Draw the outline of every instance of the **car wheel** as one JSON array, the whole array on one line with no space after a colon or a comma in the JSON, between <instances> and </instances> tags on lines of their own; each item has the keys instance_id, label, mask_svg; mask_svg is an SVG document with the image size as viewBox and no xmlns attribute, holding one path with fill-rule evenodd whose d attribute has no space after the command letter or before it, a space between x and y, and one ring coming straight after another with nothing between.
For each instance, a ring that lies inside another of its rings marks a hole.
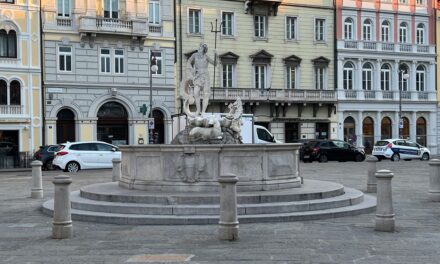
<instances>
[{"instance_id":1,"label":"car wheel","mask_svg":"<svg viewBox=\"0 0 440 264\"><path fill-rule=\"evenodd\" d=\"M44 166L46 170L54 170L53 159L48 159L50 160L47 160Z\"/></svg>"},{"instance_id":2,"label":"car wheel","mask_svg":"<svg viewBox=\"0 0 440 264\"><path fill-rule=\"evenodd\" d=\"M71 162L69 162L66 166L65 171L68 172L78 172L80 169L80 167L78 163L73 161Z\"/></svg>"},{"instance_id":3,"label":"car wheel","mask_svg":"<svg viewBox=\"0 0 440 264\"><path fill-rule=\"evenodd\" d=\"M320 154L319 161L320 162L327 162L328 160L327 156L322 154L321 156Z\"/></svg>"},{"instance_id":4,"label":"car wheel","mask_svg":"<svg viewBox=\"0 0 440 264\"><path fill-rule=\"evenodd\" d=\"M365 158L363 155L359 154L358 153L355 157L355 161L358 162L362 162Z\"/></svg>"},{"instance_id":5,"label":"car wheel","mask_svg":"<svg viewBox=\"0 0 440 264\"><path fill-rule=\"evenodd\" d=\"M377 157L377 158L379 162L382 161L383 158L381 157Z\"/></svg>"},{"instance_id":6,"label":"car wheel","mask_svg":"<svg viewBox=\"0 0 440 264\"><path fill-rule=\"evenodd\" d=\"M399 154L393 154L391 158L391 161L395 162L393 161L399 161L400 159L400 158Z\"/></svg>"},{"instance_id":7,"label":"car wheel","mask_svg":"<svg viewBox=\"0 0 440 264\"><path fill-rule=\"evenodd\" d=\"M422 156L421 160L426 161L430 159L429 154L428 153L424 153Z\"/></svg>"}]
</instances>

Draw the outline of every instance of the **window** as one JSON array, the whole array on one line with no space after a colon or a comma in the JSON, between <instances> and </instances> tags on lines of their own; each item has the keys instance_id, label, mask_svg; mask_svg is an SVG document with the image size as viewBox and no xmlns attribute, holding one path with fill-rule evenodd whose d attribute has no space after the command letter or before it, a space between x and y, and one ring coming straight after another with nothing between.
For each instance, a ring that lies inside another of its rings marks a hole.
<instances>
[{"instance_id":1,"label":"window","mask_svg":"<svg viewBox=\"0 0 440 264\"><path fill-rule=\"evenodd\" d=\"M421 65L419 65L416 70L416 90L419 91L425 91L425 75L426 77L425 71L425 67Z\"/></svg>"},{"instance_id":2,"label":"window","mask_svg":"<svg viewBox=\"0 0 440 264\"><path fill-rule=\"evenodd\" d=\"M402 43L407 43L408 41L408 27L406 23L404 22L402 22L399 27L399 42Z\"/></svg>"},{"instance_id":3,"label":"window","mask_svg":"<svg viewBox=\"0 0 440 264\"><path fill-rule=\"evenodd\" d=\"M112 152L114 148L110 145L100 143L96 143L97 149L99 151L105 151Z\"/></svg>"},{"instance_id":4,"label":"window","mask_svg":"<svg viewBox=\"0 0 440 264\"><path fill-rule=\"evenodd\" d=\"M111 73L111 64L110 60L111 58L110 49L101 49L100 54L100 72L103 73Z\"/></svg>"},{"instance_id":5,"label":"window","mask_svg":"<svg viewBox=\"0 0 440 264\"><path fill-rule=\"evenodd\" d=\"M6 81L2 80L0 80L0 105L6 105L8 104L7 97L8 99L7 85Z\"/></svg>"},{"instance_id":6,"label":"window","mask_svg":"<svg viewBox=\"0 0 440 264\"><path fill-rule=\"evenodd\" d=\"M119 0L104 0L104 17L107 18L118 18L119 16Z\"/></svg>"},{"instance_id":7,"label":"window","mask_svg":"<svg viewBox=\"0 0 440 264\"><path fill-rule=\"evenodd\" d=\"M372 39L372 24L371 20L368 19L364 21L363 26L363 40L367 41L371 41Z\"/></svg>"},{"instance_id":8,"label":"window","mask_svg":"<svg viewBox=\"0 0 440 264\"><path fill-rule=\"evenodd\" d=\"M419 5L424 5L424 1L422 0L416 0L416 4Z\"/></svg>"},{"instance_id":9,"label":"window","mask_svg":"<svg viewBox=\"0 0 440 264\"><path fill-rule=\"evenodd\" d=\"M399 3L403 4L407 4L408 2L408 0L399 0Z\"/></svg>"},{"instance_id":10,"label":"window","mask_svg":"<svg viewBox=\"0 0 440 264\"><path fill-rule=\"evenodd\" d=\"M157 0L150 0L149 3L149 23L157 25L160 24L160 2Z\"/></svg>"},{"instance_id":11,"label":"window","mask_svg":"<svg viewBox=\"0 0 440 264\"><path fill-rule=\"evenodd\" d=\"M162 52L160 51L150 51L150 59L152 55L153 56L156 58L156 64L158 68L159 69L155 72L152 73L156 75L161 75L163 70L162 69Z\"/></svg>"},{"instance_id":12,"label":"window","mask_svg":"<svg viewBox=\"0 0 440 264\"><path fill-rule=\"evenodd\" d=\"M372 67L370 63L365 63L362 70L362 86L363 90L371 90L372 88Z\"/></svg>"},{"instance_id":13,"label":"window","mask_svg":"<svg viewBox=\"0 0 440 264\"><path fill-rule=\"evenodd\" d=\"M295 17L287 17L286 20L286 39L291 40L295 40L298 38L296 37L297 31L297 18Z\"/></svg>"},{"instance_id":14,"label":"window","mask_svg":"<svg viewBox=\"0 0 440 264\"><path fill-rule=\"evenodd\" d=\"M381 68L381 90L388 91L390 90L391 74L391 68L388 64L384 64Z\"/></svg>"},{"instance_id":15,"label":"window","mask_svg":"<svg viewBox=\"0 0 440 264\"><path fill-rule=\"evenodd\" d=\"M1 57L8 58L17 58L17 38L16 33L13 29L8 32L7 33L4 29L0 30L0 59Z\"/></svg>"},{"instance_id":16,"label":"window","mask_svg":"<svg viewBox=\"0 0 440 264\"><path fill-rule=\"evenodd\" d=\"M324 89L325 73L325 68L323 67L315 67L315 89L319 90L323 90Z\"/></svg>"},{"instance_id":17,"label":"window","mask_svg":"<svg viewBox=\"0 0 440 264\"><path fill-rule=\"evenodd\" d=\"M353 40L354 38L354 29L353 24L354 24L352 19L350 18L346 18L344 24L344 39L349 40Z\"/></svg>"},{"instance_id":18,"label":"window","mask_svg":"<svg viewBox=\"0 0 440 264\"><path fill-rule=\"evenodd\" d=\"M14 0L0 0L0 3L9 3L13 4L14 2Z\"/></svg>"},{"instance_id":19,"label":"window","mask_svg":"<svg viewBox=\"0 0 440 264\"><path fill-rule=\"evenodd\" d=\"M348 63L345 63L343 71L343 86L345 90L351 90L353 89L354 77L354 67L352 63L350 62L346 62Z\"/></svg>"},{"instance_id":20,"label":"window","mask_svg":"<svg viewBox=\"0 0 440 264\"><path fill-rule=\"evenodd\" d=\"M390 42L391 40L390 24L389 21L383 21L381 27L381 41L384 42Z\"/></svg>"},{"instance_id":21,"label":"window","mask_svg":"<svg viewBox=\"0 0 440 264\"><path fill-rule=\"evenodd\" d=\"M201 34L201 10L195 9L189 9L189 24L188 22L189 29L189 33L194 34Z\"/></svg>"},{"instance_id":22,"label":"window","mask_svg":"<svg viewBox=\"0 0 440 264\"><path fill-rule=\"evenodd\" d=\"M222 35L227 36L233 36L234 34L234 13L230 12L223 12L222 15L222 23L223 21L222 28Z\"/></svg>"},{"instance_id":23,"label":"window","mask_svg":"<svg viewBox=\"0 0 440 264\"><path fill-rule=\"evenodd\" d=\"M256 15L254 18L254 27L255 31L254 36L258 38L265 38L266 36L266 16L262 15Z\"/></svg>"},{"instance_id":24,"label":"window","mask_svg":"<svg viewBox=\"0 0 440 264\"><path fill-rule=\"evenodd\" d=\"M425 44L425 28L424 24L421 23L417 25L416 36L416 43L419 44Z\"/></svg>"},{"instance_id":25,"label":"window","mask_svg":"<svg viewBox=\"0 0 440 264\"><path fill-rule=\"evenodd\" d=\"M408 91L409 79L405 79L404 76L405 74L409 73L409 67L406 65L404 64L399 67L399 90L404 91Z\"/></svg>"},{"instance_id":26,"label":"window","mask_svg":"<svg viewBox=\"0 0 440 264\"><path fill-rule=\"evenodd\" d=\"M234 64L222 64L222 87L227 88L232 88L234 85Z\"/></svg>"},{"instance_id":27,"label":"window","mask_svg":"<svg viewBox=\"0 0 440 264\"><path fill-rule=\"evenodd\" d=\"M21 90L20 83L17 81L15 80L10 83L10 100L9 104L12 105L20 105L21 103Z\"/></svg>"},{"instance_id":28,"label":"window","mask_svg":"<svg viewBox=\"0 0 440 264\"><path fill-rule=\"evenodd\" d=\"M124 50L121 50L119 49L114 51L115 70L115 73L118 74L123 74L124 72Z\"/></svg>"},{"instance_id":29,"label":"window","mask_svg":"<svg viewBox=\"0 0 440 264\"><path fill-rule=\"evenodd\" d=\"M287 88L290 89L296 89L297 87L297 67L295 66L288 66L287 69Z\"/></svg>"},{"instance_id":30,"label":"window","mask_svg":"<svg viewBox=\"0 0 440 264\"><path fill-rule=\"evenodd\" d=\"M315 19L315 41L325 41L325 19Z\"/></svg>"},{"instance_id":31,"label":"window","mask_svg":"<svg viewBox=\"0 0 440 264\"><path fill-rule=\"evenodd\" d=\"M71 63L72 55L72 48L70 47L61 46L60 45L58 54L59 62L59 71L64 72L71 72L72 70L72 61Z\"/></svg>"},{"instance_id":32,"label":"window","mask_svg":"<svg viewBox=\"0 0 440 264\"><path fill-rule=\"evenodd\" d=\"M261 89L265 89L266 88L266 84L267 66L265 65L256 65L254 66L255 76L255 88Z\"/></svg>"},{"instance_id":33,"label":"window","mask_svg":"<svg viewBox=\"0 0 440 264\"><path fill-rule=\"evenodd\" d=\"M57 0L57 13L58 17L70 17L70 0Z\"/></svg>"}]
</instances>

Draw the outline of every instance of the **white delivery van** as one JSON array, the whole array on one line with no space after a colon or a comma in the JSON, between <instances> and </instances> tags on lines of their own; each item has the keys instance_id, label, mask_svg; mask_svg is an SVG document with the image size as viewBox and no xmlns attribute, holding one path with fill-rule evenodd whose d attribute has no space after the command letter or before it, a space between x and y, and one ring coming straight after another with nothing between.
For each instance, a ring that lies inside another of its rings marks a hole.
<instances>
[{"instance_id":1,"label":"white delivery van","mask_svg":"<svg viewBox=\"0 0 440 264\"><path fill-rule=\"evenodd\" d=\"M275 137L264 127L259 125L255 125L253 121L253 114L243 114L242 119L243 123L241 129L241 133L242 139L244 144L260 144L279 143L283 143L275 139ZM177 115L173 117L173 138L181 131L185 128L187 121L187 115ZM206 113L205 116L215 115L217 118L221 118L227 115L227 113Z\"/></svg>"}]
</instances>

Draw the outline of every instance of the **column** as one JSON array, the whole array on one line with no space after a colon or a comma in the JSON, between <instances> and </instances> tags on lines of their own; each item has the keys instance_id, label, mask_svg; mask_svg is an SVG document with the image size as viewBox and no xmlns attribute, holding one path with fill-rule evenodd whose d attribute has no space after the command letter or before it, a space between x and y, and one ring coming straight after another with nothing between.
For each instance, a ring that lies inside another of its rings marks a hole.
<instances>
[{"instance_id":1,"label":"column","mask_svg":"<svg viewBox=\"0 0 440 264\"><path fill-rule=\"evenodd\" d=\"M381 131L381 112L379 111L376 112L376 116L375 118L376 120L374 129L375 141L376 142L382 138Z\"/></svg>"},{"instance_id":2,"label":"column","mask_svg":"<svg viewBox=\"0 0 440 264\"><path fill-rule=\"evenodd\" d=\"M165 131L165 144L169 144L173 139L173 132L172 134L173 129L172 124L173 126L173 120L171 119L164 119Z\"/></svg>"},{"instance_id":3,"label":"column","mask_svg":"<svg viewBox=\"0 0 440 264\"><path fill-rule=\"evenodd\" d=\"M361 147L363 147L363 118L362 111L358 111L357 116L358 121L356 122L356 126L357 142L356 146Z\"/></svg>"},{"instance_id":4,"label":"column","mask_svg":"<svg viewBox=\"0 0 440 264\"><path fill-rule=\"evenodd\" d=\"M431 201L436 202L440 202L440 160L436 159L434 159L429 162L430 168L429 190L429 196Z\"/></svg>"},{"instance_id":5,"label":"column","mask_svg":"<svg viewBox=\"0 0 440 264\"><path fill-rule=\"evenodd\" d=\"M393 99L398 101L399 99L399 65L400 61L398 60L397 59L394 63L394 65L392 73L392 83L391 90L395 92L394 93Z\"/></svg>"},{"instance_id":6,"label":"column","mask_svg":"<svg viewBox=\"0 0 440 264\"><path fill-rule=\"evenodd\" d=\"M71 216L70 188L70 184L72 183L71 177L63 175L59 175L54 177L53 184L55 185L54 204L53 219L52 234L52 238L59 239L72 238L73 234Z\"/></svg>"},{"instance_id":7,"label":"column","mask_svg":"<svg viewBox=\"0 0 440 264\"><path fill-rule=\"evenodd\" d=\"M342 90L344 89L343 84L343 62L344 58L340 56L339 55L337 63L338 67L338 79L337 88L338 90Z\"/></svg>"},{"instance_id":8,"label":"column","mask_svg":"<svg viewBox=\"0 0 440 264\"><path fill-rule=\"evenodd\" d=\"M337 134L338 132L337 138L341 140L344 140L344 112L342 111L338 111L337 114L338 125L338 129Z\"/></svg>"},{"instance_id":9,"label":"column","mask_svg":"<svg viewBox=\"0 0 440 264\"><path fill-rule=\"evenodd\" d=\"M393 232L395 227L395 217L393 208L392 195L392 188L391 181L394 175L391 171L387 170L380 170L375 174L377 182L377 202L375 224L375 230L378 231Z\"/></svg>"},{"instance_id":10,"label":"column","mask_svg":"<svg viewBox=\"0 0 440 264\"><path fill-rule=\"evenodd\" d=\"M409 123L410 131L410 137L411 141L416 142L416 119L417 119L416 115L416 111L412 111L411 113L410 120L410 125Z\"/></svg>"},{"instance_id":11,"label":"column","mask_svg":"<svg viewBox=\"0 0 440 264\"><path fill-rule=\"evenodd\" d=\"M126 0L126 13L127 19L134 19L136 16L136 5L135 1L137 0Z\"/></svg>"},{"instance_id":12,"label":"column","mask_svg":"<svg viewBox=\"0 0 440 264\"><path fill-rule=\"evenodd\" d=\"M364 95L362 87L362 65L363 59L358 59L357 66L357 73L355 78L356 84L354 88L356 90L358 90L358 95L357 99L364 99Z\"/></svg>"},{"instance_id":13,"label":"column","mask_svg":"<svg viewBox=\"0 0 440 264\"><path fill-rule=\"evenodd\" d=\"M376 99L382 99L381 86L381 69L382 59L378 59L375 64L376 72L374 78L373 90L379 91L380 92L376 92Z\"/></svg>"},{"instance_id":14,"label":"column","mask_svg":"<svg viewBox=\"0 0 440 264\"><path fill-rule=\"evenodd\" d=\"M427 146L429 150L430 148L431 154L431 155L437 153L438 144L437 143L437 125L436 127L437 121L437 114L435 111L431 111L430 113L429 111L429 118L427 122Z\"/></svg>"},{"instance_id":15,"label":"column","mask_svg":"<svg viewBox=\"0 0 440 264\"><path fill-rule=\"evenodd\" d=\"M416 73L417 61L413 60L411 64L411 68L409 74L410 75L409 80L409 86L408 91L412 92L411 93L411 100L418 100L418 94L414 91L416 91Z\"/></svg>"},{"instance_id":16,"label":"column","mask_svg":"<svg viewBox=\"0 0 440 264\"><path fill-rule=\"evenodd\" d=\"M32 181L31 198L38 199L43 198L42 176L42 172L41 169L42 165L43 165L41 161L37 160L35 160L31 162L32 172Z\"/></svg>"},{"instance_id":17,"label":"column","mask_svg":"<svg viewBox=\"0 0 440 264\"><path fill-rule=\"evenodd\" d=\"M237 197L236 184L238 181L238 177L233 174L226 174L220 176L218 180L220 184L220 210L218 235L220 240L229 240L231 241L238 240L238 236L239 224L237 214Z\"/></svg>"},{"instance_id":18,"label":"column","mask_svg":"<svg viewBox=\"0 0 440 264\"><path fill-rule=\"evenodd\" d=\"M394 138L398 138L399 136L399 112L397 111L395 112L394 113L394 119L392 123L392 137Z\"/></svg>"},{"instance_id":19,"label":"column","mask_svg":"<svg viewBox=\"0 0 440 264\"><path fill-rule=\"evenodd\" d=\"M96 1L97 0L87 0L86 15L92 17L96 17L97 12Z\"/></svg>"},{"instance_id":20,"label":"column","mask_svg":"<svg viewBox=\"0 0 440 264\"><path fill-rule=\"evenodd\" d=\"M436 78L435 73L436 75L435 68L435 63L436 62L432 61L429 63L427 75L428 74L427 78L427 82L425 86L425 90L429 92L431 92L435 91L436 82ZM435 99L435 96L434 97Z\"/></svg>"}]
</instances>

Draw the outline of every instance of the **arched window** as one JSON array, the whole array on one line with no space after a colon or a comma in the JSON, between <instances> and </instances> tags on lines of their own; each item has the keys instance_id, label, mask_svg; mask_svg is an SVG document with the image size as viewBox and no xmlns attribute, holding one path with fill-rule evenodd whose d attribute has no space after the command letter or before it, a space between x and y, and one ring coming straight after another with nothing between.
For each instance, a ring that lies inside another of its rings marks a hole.
<instances>
[{"instance_id":1,"label":"arched window","mask_svg":"<svg viewBox=\"0 0 440 264\"><path fill-rule=\"evenodd\" d=\"M392 123L390 118L388 117L384 117L381 122L381 139L388 139L392 138Z\"/></svg>"},{"instance_id":2,"label":"arched window","mask_svg":"<svg viewBox=\"0 0 440 264\"><path fill-rule=\"evenodd\" d=\"M391 67L388 65L390 64L383 64L381 68L381 90L388 91L390 90L391 76Z\"/></svg>"},{"instance_id":3,"label":"arched window","mask_svg":"<svg viewBox=\"0 0 440 264\"><path fill-rule=\"evenodd\" d=\"M352 63L351 62L347 62L344 64L343 75L343 84L344 89L348 90L352 90L353 89L354 77L354 67Z\"/></svg>"},{"instance_id":4,"label":"arched window","mask_svg":"<svg viewBox=\"0 0 440 264\"><path fill-rule=\"evenodd\" d=\"M365 148L365 152L368 154L370 154L372 150L372 148L374 144L374 122L372 118L370 117L366 117L363 121L363 132L362 130L363 138L363 144Z\"/></svg>"},{"instance_id":5,"label":"arched window","mask_svg":"<svg viewBox=\"0 0 440 264\"><path fill-rule=\"evenodd\" d=\"M17 38L16 33L13 29L8 32L7 33L4 29L0 30L0 57L13 58L17 58Z\"/></svg>"},{"instance_id":6,"label":"arched window","mask_svg":"<svg viewBox=\"0 0 440 264\"><path fill-rule=\"evenodd\" d=\"M349 40L353 40L354 38L354 24L352 19L350 18L346 18L344 24L344 39Z\"/></svg>"},{"instance_id":7,"label":"arched window","mask_svg":"<svg viewBox=\"0 0 440 264\"><path fill-rule=\"evenodd\" d=\"M10 83L10 105L21 105L21 87L19 82L15 80Z\"/></svg>"},{"instance_id":8,"label":"arched window","mask_svg":"<svg viewBox=\"0 0 440 264\"><path fill-rule=\"evenodd\" d=\"M2 80L0 80L0 105L7 105L7 85L6 81Z\"/></svg>"},{"instance_id":9,"label":"arched window","mask_svg":"<svg viewBox=\"0 0 440 264\"><path fill-rule=\"evenodd\" d=\"M416 43L419 44L425 44L425 28L424 24L420 23L417 25L416 36Z\"/></svg>"},{"instance_id":10,"label":"arched window","mask_svg":"<svg viewBox=\"0 0 440 264\"><path fill-rule=\"evenodd\" d=\"M410 138L409 120L407 117L403 117L402 120L403 121L402 136L403 139L407 139Z\"/></svg>"},{"instance_id":11,"label":"arched window","mask_svg":"<svg viewBox=\"0 0 440 264\"><path fill-rule=\"evenodd\" d=\"M345 141L353 145L356 145L357 137L355 131L355 120L352 118L354 117L348 116L344 121L344 141Z\"/></svg>"},{"instance_id":12,"label":"arched window","mask_svg":"<svg viewBox=\"0 0 440 264\"><path fill-rule=\"evenodd\" d=\"M419 65L416 70L416 90L419 91L425 91L425 79L426 77L425 68L423 65Z\"/></svg>"},{"instance_id":13,"label":"arched window","mask_svg":"<svg viewBox=\"0 0 440 264\"><path fill-rule=\"evenodd\" d=\"M407 23L403 22L399 25L399 42L402 43L407 43L408 41L408 27Z\"/></svg>"},{"instance_id":14,"label":"arched window","mask_svg":"<svg viewBox=\"0 0 440 264\"><path fill-rule=\"evenodd\" d=\"M405 77L404 74L409 74L409 68L406 64L402 64L399 68L399 90L404 91L408 91L409 81L409 79L403 77Z\"/></svg>"},{"instance_id":15,"label":"arched window","mask_svg":"<svg viewBox=\"0 0 440 264\"><path fill-rule=\"evenodd\" d=\"M372 23L370 19L366 19L363 23L363 40L367 41L371 41L372 39Z\"/></svg>"},{"instance_id":16,"label":"arched window","mask_svg":"<svg viewBox=\"0 0 440 264\"><path fill-rule=\"evenodd\" d=\"M391 30L390 22L386 20L382 22L381 29L381 41L384 42L390 42L391 40Z\"/></svg>"},{"instance_id":17,"label":"arched window","mask_svg":"<svg viewBox=\"0 0 440 264\"><path fill-rule=\"evenodd\" d=\"M423 146L426 146L427 140L426 142L427 134L427 123L425 119L426 118L420 117L417 119L416 130L416 142Z\"/></svg>"},{"instance_id":18,"label":"arched window","mask_svg":"<svg viewBox=\"0 0 440 264\"><path fill-rule=\"evenodd\" d=\"M371 90L372 88L372 78L373 68L371 64L369 63L365 63L362 69L362 86L363 90Z\"/></svg>"}]
</instances>

